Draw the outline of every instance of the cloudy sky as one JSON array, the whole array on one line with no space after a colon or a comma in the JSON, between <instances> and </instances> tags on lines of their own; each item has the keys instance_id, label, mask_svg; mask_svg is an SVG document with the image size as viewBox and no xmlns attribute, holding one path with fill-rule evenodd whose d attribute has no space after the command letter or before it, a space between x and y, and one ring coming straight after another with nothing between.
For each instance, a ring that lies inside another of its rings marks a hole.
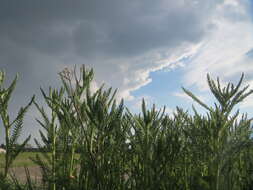
<instances>
[{"instance_id":1,"label":"cloudy sky","mask_svg":"<svg viewBox=\"0 0 253 190\"><path fill-rule=\"evenodd\" d=\"M14 98L10 106L10 113L15 114L19 106L26 104L32 94L36 94L38 103L42 103L39 87L46 89L50 86L57 87L60 83L57 73L64 68L84 64L95 69L95 84L98 86L103 83L118 89L118 98L124 98L131 110L138 112L140 108L140 100L144 97L150 104L155 103L159 106L166 105L168 114L172 112L177 105L189 110L193 103L182 91L182 86L192 91L207 103L212 102L206 81L206 74L210 73L213 78L219 76L224 83L229 81L236 82L243 71L246 75L244 84L253 84L253 1L247 0L121 0L108 0L104 1L98 0L21 0L2 0L0 4L0 68L6 71L8 77L7 84L19 72L20 77ZM39 127L33 119L38 116L35 108L31 108L26 118L25 125L25 131L36 136L35 132ZM252 115L253 103L252 97L240 105L240 108ZM0 143L3 135L0 129Z\"/></svg>"}]
</instances>

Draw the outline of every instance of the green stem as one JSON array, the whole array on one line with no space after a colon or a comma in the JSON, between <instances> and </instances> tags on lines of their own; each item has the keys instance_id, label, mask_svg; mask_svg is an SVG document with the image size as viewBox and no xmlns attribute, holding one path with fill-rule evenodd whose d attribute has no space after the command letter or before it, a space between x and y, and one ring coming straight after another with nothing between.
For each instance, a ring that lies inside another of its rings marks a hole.
<instances>
[{"instance_id":1,"label":"green stem","mask_svg":"<svg viewBox=\"0 0 253 190\"><path fill-rule=\"evenodd\" d=\"M216 180L216 190L219 190L219 182L220 174L219 163L217 167Z\"/></svg>"},{"instance_id":2,"label":"green stem","mask_svg":"<svg viewBox=\"0 0 253 190\"><path fill-rule=\"evenodd\" d=\"M4 174L4 178L6 178L9 170L9 166L10 154L9 139L10 132L8 126L5 126L5 132L6 138L5 136L6 146L5 163L5 167Z\"/></svg>"},{"instance_id":3,"label":"green stem","mask_svg":"<svg viewBox=\"0 0 253 190\"><path fill-rule=\"evenodd\" d=\"M5 128L5 136L6 150L5 159L5 163L4 178L6 178L8 174L9 169L10 157L11 156L10 153L11 149L10 144L10 129L8 117L5 116L8 114L4 113L2 116L3 123Z\"/></svg>"},{"instance_id":4,"label":"green stem","mask_svg":"<svg viewBox=\"0 0 253 190\"><path fill-rule=\"evenodd\" d=\"M52 149L53 147L52 154L52 164L53 178L53 190L56 190L56 181L55 183L56 173L55 163L56 161L56 144L55 133L55 129L53 129L53 145Z\"/></svg>"}]
</instances>

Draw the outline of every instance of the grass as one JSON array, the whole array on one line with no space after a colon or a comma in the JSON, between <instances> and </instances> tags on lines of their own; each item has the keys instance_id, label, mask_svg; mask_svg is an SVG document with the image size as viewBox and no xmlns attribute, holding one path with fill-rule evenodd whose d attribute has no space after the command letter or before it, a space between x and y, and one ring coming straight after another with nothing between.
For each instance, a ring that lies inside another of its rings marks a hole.
<instances>
[{"instance_id":1,"label":"grass","mask_svg":"<svg viewBox=\"0 0 253 190\"><path fill-rule=\"evenodd\" d=\"M24 152L19 154L17 158L14 162L12 166L13 167L21 167L28 166L26 167L35 166L37 165L29 158L35 158L36 154L40 154L41 153L33 152ZM4 160L4 154L0 154L0 168L3 168L4 162L5 158Z\"/></svg>"},{"instance_id":2,"label":"grass","mask_svg":"<svg viewBox=\"0 0 253 190\"><path fill-rule=\"evenodd\" d=\"M35 152L22 152L24 153L20 153L14 162L12 166L13 167L21 167L28 166L26 167L38 166L38 165L34 163L31 159L31 158L35 158L36 156L36 154L41 155L41 153ZM3 168L4 163L5 159L4 158L4 154L0 154L0 168ZM76 153L74 157L78 159L80 155Z\"/></svg>"}]
</instances>

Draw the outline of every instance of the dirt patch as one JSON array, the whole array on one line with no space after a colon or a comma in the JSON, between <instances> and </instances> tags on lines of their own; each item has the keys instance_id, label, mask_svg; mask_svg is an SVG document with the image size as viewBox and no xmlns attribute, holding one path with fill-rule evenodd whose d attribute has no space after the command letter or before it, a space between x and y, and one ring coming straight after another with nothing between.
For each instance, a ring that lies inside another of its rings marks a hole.
<instances>
[{"instance_id":1,"label":"dirt patch","mask_svg":"<svg viewBox=\"0 0 253 190\"><path fill-rule=\"evenodd\" d=\"M26 181L26 175L25 168L23 167L15 167L10 169L10 174L15 176L21 183L25 183ZM38 166L32 166L28 167L28 168L31 179L32 180L36 182L41 182L42 177L40 169Z\"/></svg>"}]
</instances>

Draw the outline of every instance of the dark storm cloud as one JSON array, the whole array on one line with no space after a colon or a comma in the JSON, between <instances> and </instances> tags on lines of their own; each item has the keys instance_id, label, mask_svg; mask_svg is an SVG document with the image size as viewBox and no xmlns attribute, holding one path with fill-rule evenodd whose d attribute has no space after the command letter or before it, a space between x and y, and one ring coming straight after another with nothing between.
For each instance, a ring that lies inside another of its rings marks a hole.
<instances>
[{"instance_id":1,"label":"dark storm cloud","mask_svg":"<svg viewBox=\"0 0 253 190\"><path fill-rule=\"evenodd\" d=\"M69 64L79 64L84 63L95 68L98 78L118 87L124 88L125 77L130 73L132 77L129 82L132 86L126 85L126 88L134 88L142 83L146 83L144 79L135 81L135 77L140 75L134 71L149 69L152 65L152 59L148 62L142 62L141 58L134 62L135 58L144 55L149 59L148 53L163 50L170 51L184 43L193 43L197 42L202 38L206 31L210 30L208 16L217 2L213 0L194 1L190 0L144 0L41 0L4 0L0 2L0 68L7 70L7 76L13 77L17 71L21 76L14 102L11 110L15 110L20 105L24 105L34 93L38 95L40 86L46 88L50 85L57 86L59 82L57 74L61 69ZM114 72L115 75L108 76L108 72Z\"/></svg>"},{"instance_id":2,"label":"dark storm cloud","mask_svg":"<svg viewBox=\"0 0 253 190\"><path fill-rule=\"evenodd\" d=\"M94 0L90 1L68 1L70 0L53 1L45 0L41 1L28 0L24 1L6 1L1 3L0 12L1 31L2 35L6 35L12 41L25 47L32 47L46 53L56 53L68 51L71 44L74 51L81 55L93 55L102 54L132 56L157 48L166 47L173 47L185 41L195 41L201 38L206 28L202 13L199 9L200 5L184 4L180 1L124 1L115 0L103 1Z\"/></svg>"},{"instance_id":3,"label":"dark storm cloud","mask_svg":"<svg viewBox=\"0 0 253 190\"><path fill-rule=\"evenodd\" d=\"M48 73L45 71L50 70L45 79L53 79L56 77L51 76L52 72L57 72L61 64L69 64L64 61L69 57L73 58L70 64L75 64L75 57L80 56L93 67L100 65L100 60L105 61L108 59L127 58L143 54L150 51L163 48L172 49L184 42L197 42L209 27L202 15L209 13L214 3L203 2L198 4L193 4L192 1L169 1L161 0L157 1L145 0L126 1L122 0L109 0L105 1L93 0L77 0L73 1L67 0L32 0L14 1L2 1L0 7L0 65L12 73L19 72L23 75L23 80L27 81L32 86L43 85L45 76L37 73ZM29 78L34 77L32 81Z\"/></svg>"}]
</instances>

